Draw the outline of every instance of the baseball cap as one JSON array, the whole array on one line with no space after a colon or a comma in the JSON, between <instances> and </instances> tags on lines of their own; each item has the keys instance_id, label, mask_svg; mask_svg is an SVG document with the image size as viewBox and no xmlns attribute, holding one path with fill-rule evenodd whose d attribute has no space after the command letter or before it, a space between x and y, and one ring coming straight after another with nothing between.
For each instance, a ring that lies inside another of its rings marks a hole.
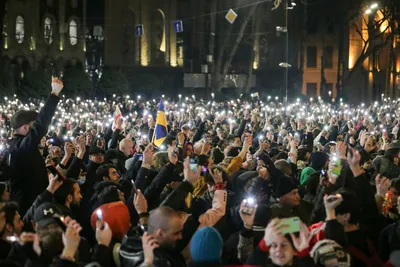
<instances>
[{"instance_id":1,"label":"baseball cap","mask_svg":"<svg viewBox=\"0 0 400 267\"><path fill-rule=\"evenodd\" d=\"M21 111L17 111L12 117L10 122L13 129L17 129L22 126L36 120L38 114L36 111L24 110L19 110Z\"/></svg>"},{"instance_id":2,"label":"baseball cap","mask_svg":"<svg viewBox=\"0 0 400 267\"><path fill-rule=\"evenodd\" d=\"M89 151L89 155L98 154L105 154L104 150L99 147L90 147Z\"/></svg>"},{"instance_id":3,"label":"baseball cap","mask_svg":"<svg viewBox=\"0 0 400 267\"><path fill-rule=\"evenodd\" d=\"M63 222L64 218L61 211L57 206L56 204L52 203L44 203L37 208L34 214L34 221L37 223L38 227L44 227L51 224L56 223L63 227L64 227Z\"/></svg>"}]
</instances>

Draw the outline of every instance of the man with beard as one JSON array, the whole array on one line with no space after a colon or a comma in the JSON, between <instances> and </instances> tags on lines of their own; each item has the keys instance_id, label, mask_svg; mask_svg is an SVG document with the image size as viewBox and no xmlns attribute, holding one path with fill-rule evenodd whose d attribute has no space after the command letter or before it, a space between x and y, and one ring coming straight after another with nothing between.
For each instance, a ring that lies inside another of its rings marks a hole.
<instances>
[{"instance_id":1,"label":"man with beard","mask_svg":"<svg viewBox=\"0 0 400 267\"><path fill-rule=\"evenodd\" d=\"M67 179L63 181L63 183L57 190L54 195L54 198L58 208L59 208L63 216L68 216L73 217L72 214L72 210L71 212L72 207L79 207L82 197L80 187L76 180L75 180L68 178Z\"/></svg>"}]
</instances>

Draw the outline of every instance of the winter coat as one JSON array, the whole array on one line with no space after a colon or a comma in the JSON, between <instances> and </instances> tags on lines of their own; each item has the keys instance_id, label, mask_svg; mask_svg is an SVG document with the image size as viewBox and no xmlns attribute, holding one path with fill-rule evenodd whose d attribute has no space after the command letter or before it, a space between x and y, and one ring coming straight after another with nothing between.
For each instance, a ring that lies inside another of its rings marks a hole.
<instances>
[{"instance_id":1,"label":"winter coat","mask_svg":"<svg viewBox=\"0 0 400 267\"><path fill-rule=\"evenodd\" d=\"M40 111L34 124L27 136L16 135L10 140L9 145L8 157L11 170L11 200L18 202L20 206L20 213L24 215L39 194L40 195L46 188L48 184L48 175L44 160L38 148L42 138L46 135L48 128L55 113L57 105L60 100L57 96L51 94Z\"/></svg>"}]
</instances>

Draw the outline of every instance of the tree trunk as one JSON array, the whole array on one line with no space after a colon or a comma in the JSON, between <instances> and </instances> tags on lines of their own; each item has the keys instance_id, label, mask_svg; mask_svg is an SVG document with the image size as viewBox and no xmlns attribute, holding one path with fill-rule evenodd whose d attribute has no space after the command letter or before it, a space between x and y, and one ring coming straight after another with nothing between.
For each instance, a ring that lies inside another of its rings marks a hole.
<instances>
[{"instance_id":1,"label":"tree trunk","mask_svg":"<svg viewBox=\"0 0 400 267\"><path fill-rule=\"evenodd\" d=\"M304 82L304 78L305 58L305 53L307 41L308 32L307 21L308 5L304 5L303 8L304 8L303 19L303 30L301 39L300 44L299 66L300 74L301 93L302 95L303 90Z\"/></svg>"},{"instance_id":2,"label":"tree trunk","mask_svg":"<svg viewBox=\"0 0 400 267\"><path fill-rule=\"evenodd\" d=\"M246 16L245 20L242 22L240 30L237 36L233 46L226 60L224 62L224 52L226 49L227 43L229 40L230 34L232 30L232 24L228 29L225 34L226 38L224 38L222 47L219 52L218 59L216 63L215 68L213 72L213 77L212 81L213 85L213 90L220 92L222 88L225 78L229 70L229 68L239 46L241 42L246 28L252 16L258 7L257 3L250 8L249 12Z\"/></svg>"},{"instance_id":3,"label":"tree trunk","mask_svg":"<svg viewBox=\"0 0 400 267\"><path fill-rule=\"evenodd\" d=\"M251 48L251 58L249 62L249 64L248 73L245 87L243 93L248 93L251 89L252 84L253 68L253 63L255 59L255 51L258 37L258 33L260 28L260 24L259 13L261 12L256 12L253 18L252 37L253 40Z\"/></svg>"},{"instance_id":4,"label":"tree trunk","mask_svg":"<svg viewBox=\"0 0 400 267\"><path fill-rule=\"evenodd\" d=\"M344 54L343 56L344 50L344 34L345 20L343 15L340 16L339 26L338 47L338 54L337 75L337 84L336 82L337 95L338 97L342 97L343 77L343 70L345 69L344 58Z\"/></svg>"},{"instance_id":5,"label":"tree trunk","mask_svg":"<svg viewBox=\"0 0 400 267\"><path fill-rule=\"evenodd\" d=\"M241 42L246 28L251 18L255 12L258 6L258 5L254 4L251 8L245 19L242 24L240 30L236 39L234 45L231 50L226 61L225 62L222 71L222 77L225 77L227 74L232 61ZM221 83L220 86L222 85Z\"/></svg>"}]
</instances>

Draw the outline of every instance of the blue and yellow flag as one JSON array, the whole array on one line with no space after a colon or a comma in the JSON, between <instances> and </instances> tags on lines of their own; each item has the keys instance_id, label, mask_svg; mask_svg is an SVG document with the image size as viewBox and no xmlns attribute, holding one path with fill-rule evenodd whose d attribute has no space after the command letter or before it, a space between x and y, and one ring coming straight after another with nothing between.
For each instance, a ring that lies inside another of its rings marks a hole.
<instances>
[{"instance_id":1,"label":"blue and yellow flag","mask_svg":"<svg viewBox=\"0 0 400 267\"><path fill-rule=\"evenodd\" d=\"M154 132L153 140L153 144L158 147L162 146L161 145L164 141L165 140L168 133L167 122L162 99L161 100L159 106L156 120L156 124Z\"/></svg>"}]
</instances>

